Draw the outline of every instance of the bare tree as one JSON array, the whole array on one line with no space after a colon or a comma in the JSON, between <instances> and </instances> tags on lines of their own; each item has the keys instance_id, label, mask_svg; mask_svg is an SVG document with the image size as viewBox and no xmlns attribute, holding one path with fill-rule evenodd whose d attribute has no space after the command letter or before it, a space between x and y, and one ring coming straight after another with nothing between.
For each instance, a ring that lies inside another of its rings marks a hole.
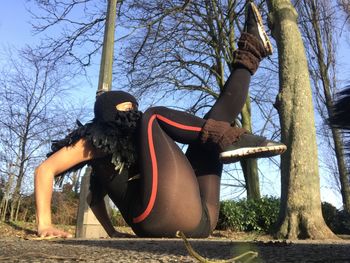
<instances>
[{"instance_id":1,"label":"bare tree","mask_svg":"<svg viewBox=\"0 0 350 263\"><path fill-rule=\"evenodd\" d=\"M29 8L33 18L32 23L33 29L35 33L45 33L51 30L56 31L60 28L59 32L61 35L57 38L53 38L49 34L42 39L42 43L38 46L38 50L47 56L56 61L64 58L67 64L72 65L78 65L77 70L84 70L84 67L89 66L92 62L93 57L97 54L101 47L103 38L105 15L105 0L98 0L62 1L55 0L51 1L29 0L39 6L41 12L34 12Z\"/></svg>"},{"instance_id":2,"label":"bare tree","mask_svg":"<svg viewBox=\"0 0 350 263\"><path fill-rule=\"evenodd\" d=\"M3 175L2 179L4 183L3 182L2 190L3 194L2 192L0 207L0 221L5 221L8 210L8 207L11 196L11 192L13 184L14 176L14 175L11 168L12 164L10 162L8 169L2 169L2 173Z\"/></svg>"},{"instance_id":3,"label":"bare tree","mask_svg":"<svg viewBox=\"0 0 350 263\"><path fill-rule=\"evenodd\" d=\"M65 72L64 68L52 61L41 57L34 54L32 49L27 48L19 52L18 58L14 55L9 56L7 68L3 70L0 79L1 115L0 120L1 136L0 140L2 153L2 162L9 168L3 172L8 174L8 182L12 184L7 185L5 194L6 200L11 196L11 205L10 220L15 220L20 201L20 193L25 175L33 172L33 168L43 157L43 150L47 151L48 144L53 135L62 132L64 114L59 110L64 103L58 100L62 98L66 83L71 77L69 73ZM2 210L6 214L6 208Z\"/></svg>"},{"instance_id":4,"label":"bare tree","mask_svg":"<svg viewBox=\"0 0 350 263\"><path fill-rule=\"evenodd\" d=\"M0 199L2 199L4 192L5 185L5 181L3 176L0 176ZM1 215L1 211L0 213Z\"/></svg>"},{"instance_id":5,"label":"bare tree","mask_svg":"<svg viewBox=\"0 0 350 263\"><path fill-rule=\"evenodd\" d=\"M350 1L348 0L338 0L338 3L339 5L346 15L346 22L350 23Z\"/></svg>"}]
</instances>

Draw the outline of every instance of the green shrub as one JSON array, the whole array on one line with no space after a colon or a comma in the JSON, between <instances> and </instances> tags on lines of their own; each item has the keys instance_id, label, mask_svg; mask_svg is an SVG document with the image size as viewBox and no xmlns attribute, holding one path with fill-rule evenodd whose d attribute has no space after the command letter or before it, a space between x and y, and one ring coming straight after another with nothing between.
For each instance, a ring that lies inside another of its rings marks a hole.
<instances>
[{"instance_id":1,"label":"green shrub","mask_svg":"<svg viewBox=\"0 0 350 263\"><path fill-rule=\"evenodd\" d=\"M350 214L344 210L340 210L342 211L338 211L336 221L336 227L334 231L337 234L345 234L349 235L350 233Z\"/></svg>"},{"instance_id":2,"label":"green shrub","mask_svg":"<svg viewBox=\"0 0 350 263\"><path fill-rule=\"evenodd\" d=\"M323 201L322 206L322 211L323 217L326 223L331 230L336 234L350 234L350 214L348 213L344 210L339 210L331 204Z\"/></svg>"},{"instance_id":3,"label":"green shrub","mask_svg":"<svg viewBox=\"0 0 350 263\"><path fill-rule=\"evenodd\" d=\"M128 226L121 214L117 209L112 209L110 214L110 218L113 226Z\"/></svg>"},{"instance_id":4,"label":"green shrub","mask_svg":"<svg viewBox=\"0 0 350 263\"><path fill-rule=\"evenodd\" d=\"M216 229L229 229L235 231L256 231L269 232L277 220L278 215L279 211L279 204L280 202L278 198L270 197L264 197L258 200L245 200L245 199L237 201L230 200L221 202L218 225Z\"/></svg>"},{"instance_id":5,"label":"green shrub","mask_svg":"<svg viewBox=\"0 0 350 263\"><path fill-rule=\"evenodd\" d=\"M232 201L222 201L220 205L219 220L218 219L217 229L225 230L228 229L236 231L240 231L244 228L242 224L244 216L243 217L244 212L242 209L236 202Z\"/></svg>"},{"instance_id":6,"label":"green shrub","mask_svg":"<svg viewBox=\"0 0 350 263\"><path fill-rule=\"evenodd\" d=\"M325 221L328 227L329 227L334 233L336 228L337 222L337 214L338 212L336 207L335 207L331 204L326 202L322 202L322 214Z\"/></svg>"}]
</instances>

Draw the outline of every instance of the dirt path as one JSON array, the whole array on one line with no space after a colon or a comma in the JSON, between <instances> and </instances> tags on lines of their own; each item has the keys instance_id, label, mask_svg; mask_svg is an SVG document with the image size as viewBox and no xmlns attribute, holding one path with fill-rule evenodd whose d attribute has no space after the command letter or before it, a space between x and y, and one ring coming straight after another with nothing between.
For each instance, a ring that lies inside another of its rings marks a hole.
<instances>
[{"instance_id":1,"label":"dirt path","mask_svg":"<svg viewBox=\"0 0 350 263\"><path fill-rule=\"evenodd\" d=\"M46 240L39 241L8 238L4 238L0 240L0 262L197 262L187 252L182 241L178 239L142 239L138 238L120 239L90 240L75 239L50 241ZM216 259L226 259L231 258L249 250L255 251L259 253L259 257L254 262L350 262L350 241L338 242L331 241L313 242L268 242L264 241L250 242L242 242L226 240L210 239L212 240L189 240L195 249L203 256L213 260Z\"/></svg>"},{"instance_id":2,"label":"dirt path","mask_svg":"<svg viewBox=\"0 0 350 263\"><path fill-rule=\"evenodd\" d=\"M84 239L38 240L33 240L36 236L32 225L21 225L0 223L0 262L152 262L198 262L189 255L181 239L155 239L131 238L88 240ZM262 236L254 234L223 232L216 231L214 236L208 239L193 239L189 240L194 249L203 256L212 260L227 259L237 256L247 251L258 251L258 258L252 262L331 262L350 262L350 240L326 241L298 241L294 242L276 241L271 241L269 236ZM70 232L75 230L67 228ZM122 230L127 233L128 229Z\"/></svg>"}]
</instances>

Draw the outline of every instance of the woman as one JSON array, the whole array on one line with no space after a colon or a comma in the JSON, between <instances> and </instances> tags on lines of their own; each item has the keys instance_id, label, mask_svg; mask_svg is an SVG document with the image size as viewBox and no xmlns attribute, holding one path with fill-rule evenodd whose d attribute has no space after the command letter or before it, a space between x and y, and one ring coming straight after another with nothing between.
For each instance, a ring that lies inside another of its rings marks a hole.
<instances>
[{"instance_id":1,"label":"woman","mask_svg":"<svg viewBox=\"0 0 350 263\"><path fill-rule=\"evenodd\" d=\"M271 45L262 25L261 17L255 5L250 2L247 6L247 17L244 31L238 43L232 73L226 83L223 91L216 103L203 119L190 114L162 107L149 108L142 114L137 111L137 102L132 95L119 91L106 92L98 97L95 104L95 117L92 122L77 129L65 139L54 144L54 153L35 170L35 189L37 212L38 236L50 236L69 237L69 234L52 226L51 221L51 204L52 186L54 177L88 162L92 167L90 205L96 216L111 237L118 236L107 215L103 198L107 194L119 209L126 221L138 236L170 237L180 230L190 237L207 237L215 227L218 219L220 178L222 170L222 163L231 163L244 158L252 158L267 157L280 154L286 150L286 145L269 141L262 137L251 135L244 130L230 125L240 113L247 96L250 79L257 69L261 59L272 53ZM174 141L190 145L185 156Z\"/></svg>"}]
</instances>

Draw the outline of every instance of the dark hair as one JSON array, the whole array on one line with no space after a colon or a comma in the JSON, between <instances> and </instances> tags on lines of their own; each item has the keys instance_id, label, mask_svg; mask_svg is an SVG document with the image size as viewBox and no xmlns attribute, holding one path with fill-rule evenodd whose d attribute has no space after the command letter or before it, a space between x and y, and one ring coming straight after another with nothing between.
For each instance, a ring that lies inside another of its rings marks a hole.
<instances>
[{"instance_id":1,"label":"dark hair","mask_svg":"<svg viewBox=\"0 0 350 263\"><path fill-rule=\"evenodd\" d=\"M97 97L95 102L94 107L95 120L99 122L107 122L114 121L115 119L116 113L117 115L116 105L126 102L130 102L136 106L138 105L137 101L134 96L126 92L122 91L109 91L104 93L103 93Z\"/></svg>"},{"instance_id":2,"label":"dark hair","mask_svg":"<svg viewBox=\"0 0 350 263\"><path fill-rule=\"evenodd\" d=\"M350 120L349 116L350 110L350 86L348 86L348 87L337 94L335 103L334 104L332 110L332 114L329 119L330 122L333 127L347 130L348 134L350 131Z\"/></svg>"},{"instance_id":3,"label":"dark hair","mask_svg":"<svg viewBox=\"0 0 350 263\"><path fill-rule=\"evenodd\" d=\"M349 116L350 110L350 85L343 90L337 94L335 102L332 109L332 113L329 119L329 121L332 127L340 129L343 135L344 143L344 152L347 159L347 165L350 170L350 120Z\"/></svg>"}]
</instances>

